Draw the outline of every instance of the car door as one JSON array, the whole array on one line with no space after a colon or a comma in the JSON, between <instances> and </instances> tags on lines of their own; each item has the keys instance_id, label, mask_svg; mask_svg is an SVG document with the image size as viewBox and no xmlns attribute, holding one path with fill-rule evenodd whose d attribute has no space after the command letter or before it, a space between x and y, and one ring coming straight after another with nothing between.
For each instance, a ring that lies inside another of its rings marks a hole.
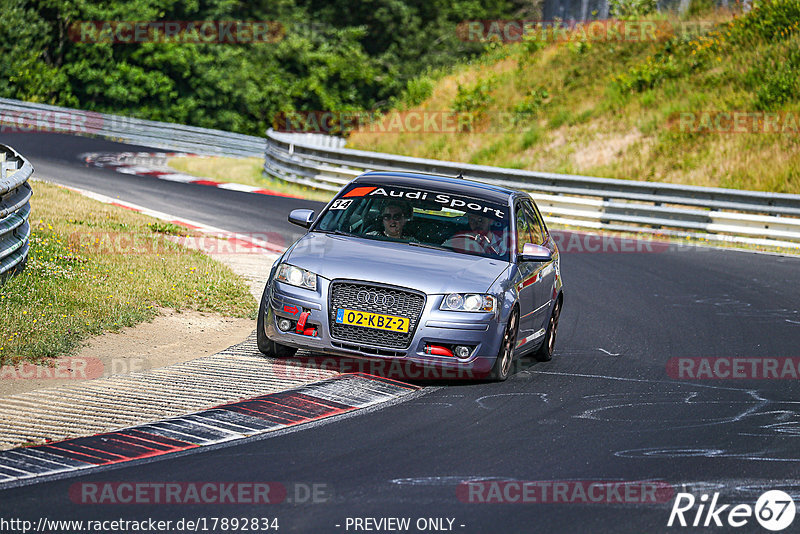
<instances>
[{"instance_id":1,"label":"car door","mask_svg":"<svg viewBox=\"0 0 800 534\"><path fill-rule=\"evenodd\" d=\"M517 290L519 295L520 315L518 338L518 346L523 346L532 339L536 330L535 317L536 303L538 299L536 295L536 282L538 275L538 263L518 261L517 266L519 277L517 284ZM515 206L516 239L517 255L521 254L525 244L535 242L531 232L531 221L522 201L518 201Z\"/></svg>"},{"instance_id":2,"label":"car door","mask_svg":"<svg viewBox=\"0 0 800 534\"><path fill-rule=\"evenodd\" d=\"M552 300L552 294L555 283L556 270L555 259L548 262L539 262L537 266L537 279L535 285L535 297L536 304L534 321L537 333L545 328L550 317L550 304ZM535 243L546 247L554 253L554 248L539 211L533 203L525 201L524 204L527 215L531 218L532 236Z\"/></svg>"},{"instance_id":3,"label":"car door","mask_svg":"<svg viewBox=\"0 0 800 534\"><path fill-rule=\"evenodd\" d=\"M518 344L521 346L538 341L544 334L545 325L549 318L550 292L554 278L553 262L527 262L518 262L522 279L519 285L521 311L519 340ZM547 235L538 212L530 201L523 200L518 203L516 212L517 224L517 247L520 254L525 243L531 243L539 245L546 245Z\"/></svg>"}]
</instances>

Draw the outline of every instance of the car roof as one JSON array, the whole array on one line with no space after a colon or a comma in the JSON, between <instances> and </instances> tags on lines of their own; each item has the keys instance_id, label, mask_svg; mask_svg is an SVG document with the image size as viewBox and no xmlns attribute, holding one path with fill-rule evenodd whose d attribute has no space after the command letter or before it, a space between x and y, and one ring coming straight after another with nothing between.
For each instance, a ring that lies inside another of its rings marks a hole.
<instances>
[{"instance_id":1,"label":"car roof","mask_svg":"<svg viewBox=\"0 0 800 534\"><path fill-rule=\"evenodd\" d=\"M366 183L378 185L393 185L419 189L432 188L443 193L463 195L486 199L497 203L508 204L509 197L521 193L517 191L498 186L473 181L461 178L448 177L439 175L405 172L371 171L358 176L353 183Z\"/></svg>"}]
</instances>

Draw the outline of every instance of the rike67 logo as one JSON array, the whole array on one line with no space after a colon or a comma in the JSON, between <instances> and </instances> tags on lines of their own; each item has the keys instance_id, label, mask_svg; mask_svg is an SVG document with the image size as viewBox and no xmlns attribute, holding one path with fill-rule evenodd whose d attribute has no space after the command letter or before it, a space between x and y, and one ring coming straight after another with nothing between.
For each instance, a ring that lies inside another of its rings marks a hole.
<instances>
[{"instance_id":1,"label":"rike67 logo","mask_svg":"<svg viewBox=\"0 0 800 534\"><path fill-rule=\"evenodd\" d=\"M698 501L692 493L678 493L672 507L667 526L718 527L726 526L736 528L747 525L755 517L756 521L764 528L771 531L782 531L791 525L795 517L796 511L795 503L790 495L780 490L770 490L762 494L757 500L754 507L749 504L719 504L719 493L714 493L709 502L709 495L703 493Z\"/></svg>"}]
</instances>

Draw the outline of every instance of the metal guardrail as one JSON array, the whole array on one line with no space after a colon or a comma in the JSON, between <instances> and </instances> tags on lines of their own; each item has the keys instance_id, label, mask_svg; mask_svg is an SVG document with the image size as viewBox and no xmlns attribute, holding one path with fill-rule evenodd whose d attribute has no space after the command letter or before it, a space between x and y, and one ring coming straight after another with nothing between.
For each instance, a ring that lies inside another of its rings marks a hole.
<instances>
[{"instance_id":1,"label":"metal guardrail","mask_svg":"<svg viewBox=\"0 0 800 534\"><path fill-rule=\"evenodd\" d=\"M800 248L800 195L785 194L612 179L517 170L330 147L311 146L295 135L268 130L264 173L275 178L323 190L336 191L357 175L368 170L409 171L455 176L461 173L467 179L528 191L551 222L588 228L700 237L713 240L796 248Z\"/></svg>"},{"instance_id":2,"label":"metal guardrail","mask_svg":"<svg viewBox=\"0 0 800 534\"><path fill-rule=\"evenodd\" d=\"M30 206L29 200L33 193L28 180L33 173L33 167L25 158L11 148L0 144L0 274L7 273L13 269L21 269L27 260L31 230L29 222Z\"/></svg>"},{"instance_id":3,"label":"metal guardrail","mask_svg":"<svg viewBox=\"0 0 800 534\"><path fill-rule=\"evenodd\" d=\"M97 113L50 105L0 98L0 121L5 127L5 131L31 132L36 131L58 132L76 135L95 136L172 151L178 151L209 155L223 155L245 157L262 157L264 150L264 138L217 130L164 122L144 120L117 115Z\"/></svg>"},{"instance_id":4,"label":"metal guardrail","mask_svg":"<svg viewBox=\"0 0 800 534\"><path fill-rule=\"evenodd\" d=\"M713 240L732 241L800 248L800 195L795 195L622 180L517 170L346 149L340 139L317 135L267 132L267 139L210 129L76 110L67 108L0 98L0 121L7 131L50 131L109 138L156 148L201 154L252 157L265 156L264 172L273 177L319 189L334 191L365 170L413 171L455 176L460 173L473 180L529 191L550 221L573 226L612 230L698 236ZM9 227L19 234L28 222L16 224L16 219L0 227L0 254L6 250ZM11 213L0 212L4 218Z\"/></svg>"}]
</instances>

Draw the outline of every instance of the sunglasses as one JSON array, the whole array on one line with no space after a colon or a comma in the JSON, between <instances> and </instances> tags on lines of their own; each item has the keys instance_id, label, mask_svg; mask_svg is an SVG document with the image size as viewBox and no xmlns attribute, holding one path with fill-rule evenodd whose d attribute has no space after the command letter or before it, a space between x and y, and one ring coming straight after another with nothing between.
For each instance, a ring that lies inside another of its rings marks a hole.
<instances>
[{"instance_id":1,"label":"sunglasses","mask_svg":"<svg viewBox=\"0 0 800 534\"><path fill-rule=\"evenodd\" d=\"M384 221L395 220L393 221L398 221L405 217L403 213L396 213L392 215L387 213L382 216Z\"/></svg>"}]
</instances>

